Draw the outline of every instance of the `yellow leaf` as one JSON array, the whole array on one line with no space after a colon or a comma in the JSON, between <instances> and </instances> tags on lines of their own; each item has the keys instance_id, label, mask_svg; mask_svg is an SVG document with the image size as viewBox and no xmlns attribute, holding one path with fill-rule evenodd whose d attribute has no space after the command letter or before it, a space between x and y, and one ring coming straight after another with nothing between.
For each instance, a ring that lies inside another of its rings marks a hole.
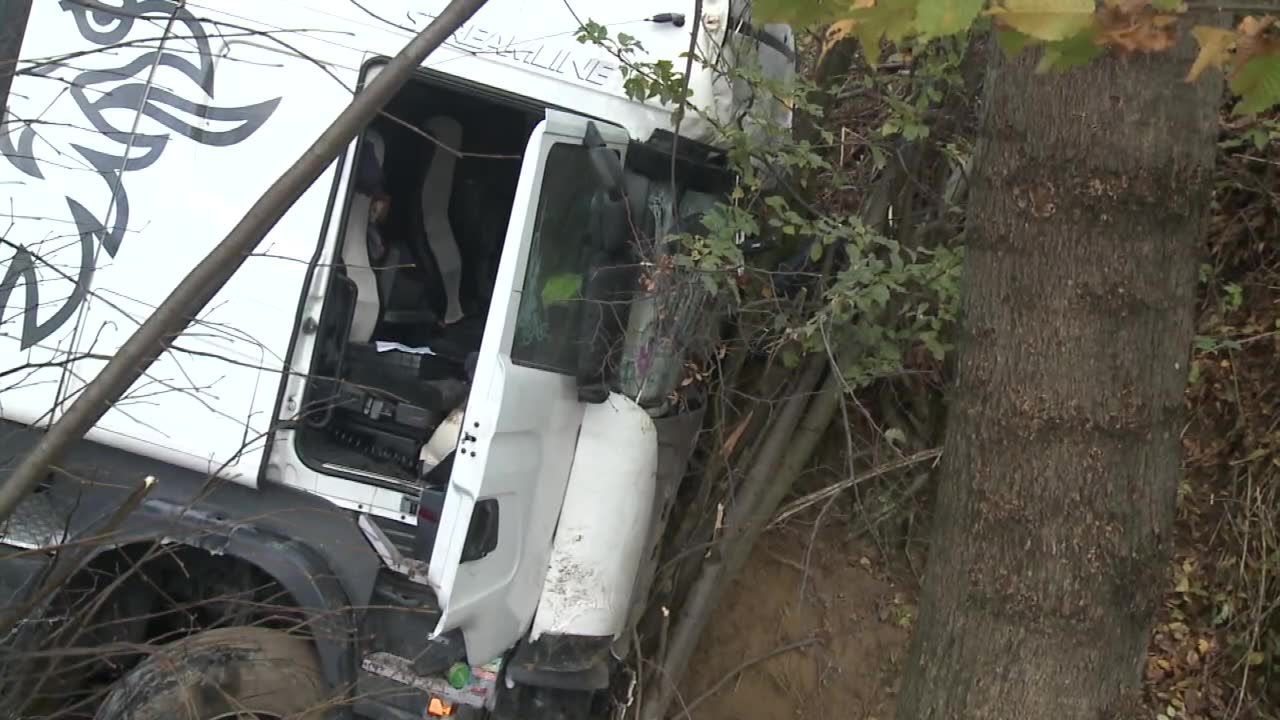
<instances>
[{"instance_id":1,"label":"yellow leaf","mask_svg":"<svg viewBox=\"0 0 1280 720\"><path fill-rule=\"evenodd\" d=\"M1187 82L1194 82L1207 69L1211 67L1221 68L1230 58L1230 51L1236 42L1237 34L1233 31L1210 26L1197 25L1191 31L1201 48L1186 78Z\"/></svg>"},{"instance_id":2,"label":"yellow leaf","mask_svg":"<svg viewBox=\"0 0 1280 720\"><path fill-rule=\"evenodd\" d=\"M1246 659L1248 666L1255 666L1263 664L1265 657L1264 653L1257 651L1249 652Z\"/></svg>"},{"instance_id":3,"label":"yellow leaf","mask_svg":"<svg viewBox=\"0 0 1280 720\"><path fill-rule=\"evenodd\" d=\"M1002 6L990 8L987 12L1002 25L1016 30L1026 35L1045 41L1060 41L1075 36L1090 27L1093 21L1095 6L1093 0L1003 0Z\"/></svg>"},{"instance_id":4,"label":"yellow leaf","mask_svg":"<svg viewBox=\"0 0 1280 720\"><path fill-rule=\"evenodd\" d=\"M832 23L827 29L824 38L819 58L819 65L831 50L843 40L851 35L857 22L852 19L844 19Z\"/></svg>"},{"instance_id":5,"label":"yellow leaf","mask_svg":"<svg viewBox=\"0 0 1280 720\"><path fill-rule=\"evenodd\" d=\"M877 0L854 0L851 7L856 10L863 9L869 9L875 6Z\"/></svg>"}]
</instances>

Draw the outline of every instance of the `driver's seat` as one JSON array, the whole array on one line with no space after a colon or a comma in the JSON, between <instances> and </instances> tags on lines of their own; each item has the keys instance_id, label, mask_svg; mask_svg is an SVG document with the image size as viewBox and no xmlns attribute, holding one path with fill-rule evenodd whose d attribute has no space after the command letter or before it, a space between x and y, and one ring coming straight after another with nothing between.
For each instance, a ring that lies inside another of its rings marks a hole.
<instances>
[{"instance_id":1,"label":"driver's seat","mask_svg":"<svg viewBox=\"0 0 1280 720\"><path fill-rule=\"evenodd\" d=\"M434 116L424 124L423 130L435 140L435 146L422 176L413 226L420 229L421 235L409 241L408 250L422 278L428 304L441 321L439 330L431 334L428 344L437 354L456 362L465 362L468 356L478 350L485 318L483 313L467 315L464 309L463 292L464 260L450 215L459 154L463 141L462 125L455 119L447 116Z\"/></svg>"}]
</instances>

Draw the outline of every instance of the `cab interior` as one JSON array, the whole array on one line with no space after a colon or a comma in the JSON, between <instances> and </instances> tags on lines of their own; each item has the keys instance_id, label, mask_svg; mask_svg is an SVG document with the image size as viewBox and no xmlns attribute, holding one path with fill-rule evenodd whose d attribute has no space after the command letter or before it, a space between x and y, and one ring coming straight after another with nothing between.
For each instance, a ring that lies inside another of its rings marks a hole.
<instances>
[{"instance_id":1,"label":"cab interior","mask_svg":"<svg viewBox=\"0 0 1280 720\"><path fill-rule=\"evenodd\" d=\"M538 109L417 79L409 84L360 138L348 190L336 266L332 268L297 439L300 457L319 471L408 491L421 488L427 471L437 467L455 443L447 436L427 448L436 432L456 434L482 338L525 147L543 113Z\"/></svg>"}]
</instances>

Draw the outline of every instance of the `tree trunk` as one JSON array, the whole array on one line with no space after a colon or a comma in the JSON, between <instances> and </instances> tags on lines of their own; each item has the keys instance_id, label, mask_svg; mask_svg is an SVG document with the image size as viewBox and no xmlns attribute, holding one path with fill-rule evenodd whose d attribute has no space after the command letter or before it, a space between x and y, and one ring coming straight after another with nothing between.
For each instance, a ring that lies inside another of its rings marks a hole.
<instances>
[{"instance_id":1,"label":"tree trunk","mask_svg":"<svg viewBox=\"0 0 1280 720\"><path fill-rule=\"evenodd\" d=\"M1185 37L1176 52L1101 60L1064 74L1034 75L1034 52L1013 60L992 49L970 207L957 389L951 401L930 561L898 714L900 720L1008 719L1096 720L1131 717L1153 615L1164 593L1180 464L1179 434L1192 333L1198 253L1210 200L1221 79L1182 82L1195 46Z\"/></svg>"}]
</instances>

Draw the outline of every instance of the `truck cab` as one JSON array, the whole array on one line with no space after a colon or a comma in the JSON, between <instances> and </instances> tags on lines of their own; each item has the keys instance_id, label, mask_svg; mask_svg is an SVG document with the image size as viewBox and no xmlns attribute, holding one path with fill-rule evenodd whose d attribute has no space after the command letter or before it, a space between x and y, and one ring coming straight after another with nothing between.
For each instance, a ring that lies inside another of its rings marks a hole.
<instances>
[{"instance_id":1,"label":"truck cab","mask_svg":"<svg viewBox=\"0 0 1280 720\"><path fill-rule=\"evenodd\" d=\"M305 656L305 674L338 715L391 719L478 711L522 717L592 716L615 684L654 573L654 555L701 422L699 400L678 394L684 355L646 281L677 234L697 231L701 216L733 187L718 132L762 111L787 115L711 64L695 63L679 135L670 106L633 99L624 88L629 62L680 61L697 26L698 53L789 74L791 39L786 27L752 28L747 3L705 0L700 18L690 0L628 3L492 0L448 41L292 209L190 327L1 528L0 593L11 617L6 658L113 642L145 644L183 657ZM0 254L0 369L4 466L19 459L133 329L412 36L432 21L444 2L207 0L197 6L147 0L6 2L0 58L13 67L0 134L0 185L11 219ZM55 683L31 683L7 660L5 693L12 708L46 704L52 688L98 717L144 717L218 673L157 673L155 656L134 652L71 669L53 659L38 664ZM588 20L638 39L644 54L630 56L578 38ZM214 700L201 717L223 717Z\"/></svg>"}]
</instances>

